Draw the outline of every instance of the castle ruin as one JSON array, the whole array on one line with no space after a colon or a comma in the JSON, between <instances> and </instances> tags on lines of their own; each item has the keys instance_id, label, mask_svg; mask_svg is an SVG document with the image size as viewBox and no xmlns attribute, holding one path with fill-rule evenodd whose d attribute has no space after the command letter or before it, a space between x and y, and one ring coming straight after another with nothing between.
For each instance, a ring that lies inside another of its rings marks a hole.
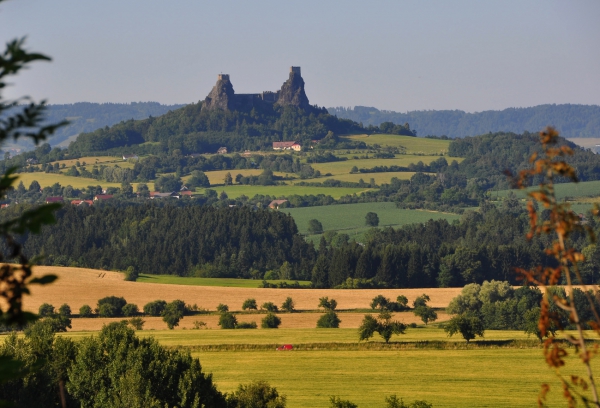
<instances>
[{"instance_id":1,"label":"castle ruin","mask_svg":"<svg viewBox=\"0 0 600 408\"><path fill-rule=\"evenodd\" d=\"M264 104L286 106L294 106L309 111L316 109L310 105L304 89L305 83L301 76L301 68L291 66L288 80L284 82L280 90L275 92L271 91L265 91L261 93L245 94L236 94L234 90L228 74L219 74L217 82L209 94L204 101L202 108L209 110L218 109L230 111L241 110L249 110Z\"/></svg>"}]
</instances>

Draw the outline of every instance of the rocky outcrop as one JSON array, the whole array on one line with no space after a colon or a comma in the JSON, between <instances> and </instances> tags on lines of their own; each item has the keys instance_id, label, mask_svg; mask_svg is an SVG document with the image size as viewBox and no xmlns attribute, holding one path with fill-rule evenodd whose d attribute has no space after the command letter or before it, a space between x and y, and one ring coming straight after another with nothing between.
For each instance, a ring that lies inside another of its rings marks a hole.
<instances>
[{"instance_id":1,"label":"rocky outcrop","mask_svg":"<svg viewBox=\"0 0 600 408\"><path fill-rule=\"evenodd\" d=\"M301 108L305 110L309 110L312 108L306 95L304 88L305 83L299 72L290 72L288 80L284 82L279 93L279 96L276 104L283 106L287 106L289 105Z\"/></svg>"},{"instance_id":2,"label":"rocky outcrop","mask_svg":"<svg viewBox=\"0 0 600 408\"><path fill-rule=\"evenodd\" d=\"M218 109L227 111L231 110L235 110L236 106L234 89L229 79L229 75L219 75L217 83L206 98L203 105L202 109Z\"/></svg>"},{"instance_id":3,"label":"rocky outcrop","mask_svg":"<svg viewBox=\"0 0 600 408\"><path fill-rule=\"evenodd\" d=\"M212 110L216 109L228 111L243 110L249 110L256 107L272 106L273 104L283 106L293 106L312 112L315 108L310 105L304 89L305 84L300 72L300 67L291 67L288 80L284 82L279 92L265 92L258 94L240 94L236 95L234 91L228 75L222 74L218 76L218 81L204 101L202 109Z\"/></svg>"}]
</instances>

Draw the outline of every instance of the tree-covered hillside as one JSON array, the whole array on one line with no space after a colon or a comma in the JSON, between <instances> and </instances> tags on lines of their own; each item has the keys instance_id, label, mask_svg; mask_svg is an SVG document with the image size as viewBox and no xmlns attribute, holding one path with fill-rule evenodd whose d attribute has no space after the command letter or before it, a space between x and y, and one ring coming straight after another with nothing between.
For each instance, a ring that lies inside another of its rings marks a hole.
<instances>
[{"instance_id":1,"label":"tree-covered hillside","mask_svg":"<svg viewBox=\"0 0 600 408\"><path fill-rule=\"evenodd\" d=\"M68 150L75 154L95 153L151 141L159 146L159 151L170 151L179 150L184 153L213 153L223 146L235 151L249 150L253 151L272 147L273 141L297 141L304 145L310 144L311 140L324 138L329 134L343 134L367 131L360 125L350 120L337 118L322 108L316 108L311 114L293 106L264 105L247 110L228 111L217 109L202 109L203 102L198 102L168 113L159 117L136 121L130 120L111 127L99 129L94 132L80 135ZM396 129L398 134L412 135L410 129L403 127ZM380 130L374 127L373 131Z\"/></svg>"},{"instance_id":2,"label":"tree-covered hillside","mask_svg":"<svg viewBox=\"0 0 600 408\"><path fill-rule=\"evenodd\" d=\"M183 106L182 104L174 105L164 105L154 102L110 103L101 103L79 102L72 104L63 104L49 105L45 114L47 123L57 123L65 119L69 120L69 124L58 129L49 141L52 146L60 144L75 135L86 132L91 132L97 129L107 126L111 126L122 121L132 119L143 119L153 116L159 116ZM19 141L23 148L31 148L34 146L28 141Z\"/></svg>"},{"instance_id":3,"label":"tree-covered hillside","mask_svg":"<svg viewBox=\"0 0 600 408\"><path fill-rule=\"evenodd\" d=\"M525 108L510 108L500 111L486 111L470 113L459 110L438 110L399 112L380 110L374 107L356 106L352 108L337 107L327 109L331 114L341 118L349 119L367 125L379 126L382 122L391 122L399 124L410 123L412 128L416 130L419 135L445 135L452 138L480 135L490 132L510 132L521 133L525 131L535 132L549 125L553 126L560 132L563 137L600 137L600 106L594 105L559 104L547 104Z\"/></svg>"}]
</instances>

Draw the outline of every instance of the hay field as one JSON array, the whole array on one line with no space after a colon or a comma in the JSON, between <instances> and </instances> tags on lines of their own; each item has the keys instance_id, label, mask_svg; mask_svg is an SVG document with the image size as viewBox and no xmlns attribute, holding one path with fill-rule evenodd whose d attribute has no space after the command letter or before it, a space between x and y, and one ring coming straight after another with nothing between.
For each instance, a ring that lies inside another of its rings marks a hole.
<instances>
[{"instance_id":1,"label":"hay field","mask_svg":"<svg viewBox=\"0 0 600 408\"><path fill-rule=\"evenodd\" d=\"M394 158L386 159L378 159L374 158L364 159L355 159L343 161L323 163L314 163L310 165L315 169L320 171L322 175L329 173L335 176L342 174L349 174L353 166L360 168L372 168L378 166L393 166L393 165L406 167L410 164L415 164L421 161L426 165L439 158L439 156L423 156L406 154L408 155L398 155Z\"/></svg>"},{"instance_id":2,"label":"hay field","mask_svg":"<svg viewBox=\"0 0 600 408\"><path fill-rule=\"evenodd\" d=\"M196 304L200 307L214 311L219 303L227 304L232 311L240 310L244 299L255 298L258 304L270 301L280 306L288 296L293 298L297 310L315 310L321 297L327 296L336 299L340 310L349 309L368 308L372 298L379 294L394 299L401 294L407 297L410 303L418 296L426 292L431 298L430 305L437 308L446 307L452 298L460 293L461 288L395 289L343 290L329 289L276 289L254 288L211 287L131 282L124 281L121 273L100 271L91 269L62 267L36 266L33 274L37 276L48 273L54 273L60 278L51 285L31 287L31 296L25 296L24 305L25 310L37 311L41 303L49 303L57 307L64 303L69 304L74 311L79 309L84 303L94 307L98 299L108 296L122 296L130 303L136 304L140 307L149 302L158 299L169 301L180 299L189 304ZM102 272L103 278L98 277Z\"/></svg>"},{"instance_id":3,"label":"hay field","mask_svg":"<svg viewBox=\"0 0 600 408\"><path fill-rule=\"evenodd\" d=\"M416 172L382 172L380 173L363 173L347 174L343 173L332 176L326 176L316 179L309 179L303 180L299 179L292 182L294 183L305 182L322 182L328 179L332 179L351 182L359 182L361 179L365 182L369 182L372 177L378 185L385 183L390 183L391 179L395 177L401 180L409 180Z\"/></svg>"},{"instance_id":4,"label":"hay field","mask_svg":"<svg viewBox=\"0 0 600 408\"><path fill-rule=\"evenodd\" d=\"M148 275L141 274L136 282L171 284L201 286L237 287L255 288L259 288L263 281L256 280L231 278L211 278L189 277L182 277L174 275ZM276 284L281 282L285 282L290 284L296 282L291 280L268 280L268 282ZM305 285L311 284L309 281L299 281L300 284Z\"/></svg>"},{"instance_id":5,"label":"hay field","mask_svg":"<svg viewBox=\"0 0 600 408\"><path fill-rule=\"evenodd\" d=\"M358 141L362 141L369 145L379 144L380 146L405 147L407 153L412 154L418 153L431 155L434 154L447 153L451 140L439 140L420 137L415 137L384 134L379 134L369 135L364 134L360 135L344 136L348 139Z\"/></svg>"},{"instance_id":6,"label":"hay field","mask_svg":"<svg viewBox=\"0 0 600 408\"><path fill-rule=\"evenodd\" d=\"M100 185L105 188L110 187L120 187L121 183L112 183L89 178L67 176L63 174L48 173L40 172L36 172L32 173L18 173L19 178L17 182L22 181L27 189L32 181L36 180L42 188L50 186L58 182L62 186L66 186L71 185L72 187L81 189L91 185L94 186Z\"/></svg>"},{"instance_id":7,"label":"hay field","mask_svg":"<svg viewBox=\"0 0 600 408\"><path fill-rule=\"evenodd\" d=\"M280 329L315 329L317 321L322 313L279 313L278 316L282 319ZM124 319L122 318L73 318L71 331L98 331L106 324ZM219 316L215 314L185 316L180 322L177 330L184 329L189 330L193 329L195 320L207 323L206 329L221 329L218 325ZM340 328L347 329L358 329L366 313L342 312L337 315L341 319ZM161 317L142 317L145 321L143 330L165 330L167 326ZM265 317L265 313L239 313L235 316L239 322L255 322L260 329L261 320ZM411 312L394 313L395 319L406 324L414 323L422 325L422 321ZM236 334L242 332L247 334L238 340L244 344L255 344L255 339L247 336L249 332L254 332L254 330L237 330ZM223 336L209 337L202 334L205 344L223 344ZM438 311L438 322L449 321L450 317L446 312ZM262 339L259 343L273 343L272 333ZM355 330L348 341L357 342ZM176 345L187 346L178 339ZM213 343L206 342L206 338L212 339ZM330 337L328 341L340 341Z\"/></svg>"}]
</instances>

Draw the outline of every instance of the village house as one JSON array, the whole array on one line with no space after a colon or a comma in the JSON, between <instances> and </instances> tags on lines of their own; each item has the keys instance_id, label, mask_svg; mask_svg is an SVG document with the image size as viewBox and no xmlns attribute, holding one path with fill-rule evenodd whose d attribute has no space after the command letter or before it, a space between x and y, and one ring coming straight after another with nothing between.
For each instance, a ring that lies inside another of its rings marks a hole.
<instances>
[{"instance_id":1,"label":"village house","mask_svg":"<svg viewBox=\"0 0 600 408\"><path fill-rule=\"evenodd\" d=\"M121 157L123 157L123 160L127 161L128 160L137 160L140 158L135 154L125 154Z\"/></svg>"},{"instance_id":2,"label":"village house","mask_svg":"<svg viewBox=\"0 0 600 408\"><path fill-rule=\"evenodd\" d=\"M217 152L217 154L226 154L228 151L226 147L220 147Z\"/></svg>"},{"instance_id":3,"label":"village house","mask_svg":"<svg viewBox=\"0 0 600 408\"><path fill-rule=\"evenodd\" d=\"M91 200L72 200L71 203L73 205L84 205L91 206L93 205L93 201Z\"/></svg>"},{"instance_id":4,"label":"village house","mask_svg":"<svg viewBox=\"0 0 600 408\"><path fill-rule=\"evenodd\" d=\"M298 143L294 141L286 141L284 142L273 142L273 150L289 150L300 151L302 146Z\"/></svg>"},{"instance_id":5,"label":"village house","mask_svg":"<svg viewBox=\"0 0 600 408\"><path fill-rule=\"evenodd\" d=\"M150 199L161 198L173 197L174 198L180 198L181 196L181 194L177 192L163 193L156 191L152 191L154 192L150 192ZM190 194L191 196L191 191Z\"/></svg>"},{"instance_id":6,"label":"village house","mask_svg":"<svg viewBox=\"0 0 600 408\"><path fill-rule=\"evenodd\" d=\"M269 208L274 209L279 209L280 206L285 203L289 201L285 199L281 199L279 200L274 200L269 204Z\"/></svg>"},{"instance_id":7,"label":"village house","mask_svg":"<svg viewBox=\"0 0 600 408\"><path fill-rule=\"evenodd\" d=\"M105 194L101 194L94 196L93 201L103 201L108 200L113 198L113 195Z\"/></svg>"}]
</instances>

